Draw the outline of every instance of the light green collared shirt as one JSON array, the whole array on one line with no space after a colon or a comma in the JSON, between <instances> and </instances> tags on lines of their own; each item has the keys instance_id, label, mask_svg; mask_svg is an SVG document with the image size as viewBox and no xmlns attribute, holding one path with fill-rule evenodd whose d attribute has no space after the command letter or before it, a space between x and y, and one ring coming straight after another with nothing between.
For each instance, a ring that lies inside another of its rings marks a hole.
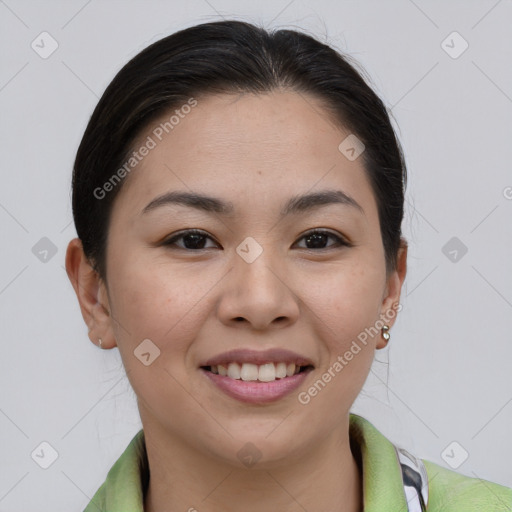
<instances>
[{"instance_id":1,"label":"light green collared shirt","mask_svg":"<svg viewBox=\"0 0 512 512\"><path fill-rule=\"evenodd\" d=\"M410 512L421 509L419 505L414 505L414 500L405 489L410 479L418 481L421 471L417 473L401 466L397 448L369 422L358 415L350 414L350 427L349 431L351 448L362 469L364 512ZM465 476L425 460L420 460L419 464L424 472L420 494L427 498L427 512L512 512L512 489L484 480ZM110 470L104 483L98 490L83 512L143 512L144 495L149 479L148 463L143 430L140 430ZM200 511L200 503L195 506ZM412 492L413 487L406 488Z\"/></svg>"}]
</instances>

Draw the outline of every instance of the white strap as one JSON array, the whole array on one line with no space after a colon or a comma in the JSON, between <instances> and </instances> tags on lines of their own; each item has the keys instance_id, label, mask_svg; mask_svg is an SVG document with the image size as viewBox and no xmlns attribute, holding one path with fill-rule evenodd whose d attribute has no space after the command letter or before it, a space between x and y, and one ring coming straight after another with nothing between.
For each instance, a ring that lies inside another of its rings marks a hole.
<instances>
[{"instance_id":1,"label":"white strap","mask_svg":"<svg viewBox=\"0 0 512 512\"><path fill-rule=\"evenodd\" d=\"M409 453L405 449L395 446L395 448L402 472L402 479L408 508L408 512L425 512L427 508L429 491L428 486L428 477L426 469L422 461Z\"/></svg>"}]
</instances>

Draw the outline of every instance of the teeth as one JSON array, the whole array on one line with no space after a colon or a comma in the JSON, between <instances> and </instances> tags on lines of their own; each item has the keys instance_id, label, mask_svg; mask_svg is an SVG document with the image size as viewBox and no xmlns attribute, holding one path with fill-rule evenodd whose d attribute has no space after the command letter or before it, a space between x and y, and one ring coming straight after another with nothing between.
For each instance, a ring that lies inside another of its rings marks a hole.
<instances>
[{"instance_id":1,"label":"teeth","mask_svg":"<svg viewBox=\"0 0 512 512\"><path fill-rule=\"evenodd\" d=\"M228 366L228 372L227 376L233 379L237 379L237 380L241 378L240 371L241 370L240 366L236 363L230 363Z\"/></svg>"},{"instance_id":2,"label":"teeth","mask_svg":"<svg viewBox=\"0 0 512 512\"><path fill-rule=\"evenodd\" d=\"M281 362L276 365L276 369L275 374L276 372L276 378L283 378L287 376L287 367L286 363L283 363Z\"/></svg>"},{"instance_id":3,"label":"teeth","mask_svg":"<svg viewBox=\"0 0 512 512\"><path fill-rule=\"evenodd\" d=\"M291 376L300 372L300 367L292 363L287 364L283 362L276 363L267 363L262 365L258 365L250 363L245 363L241 364L234 362L226 366L223 365L211 366L210 371L215 374L229 377L236 380L269 382Z\"/></svg>"},{"instance_id":4,"label":"teeth","mask_svg":"<svg viewBox=\"0 0 512 512\"><path fill-rule=\"evenodd\" d=\"M240 371L240 378L245 381L251 381L258 380L259 373L258 370L258 366L254 364L242 364Z\"/></svg>"},{"instance_id":5,"label":"teeth","mask_svg":"<svg viewBox=\"0 0 512 512\"><path fill-rule=\"evenodd\" d=\"M275 363L268 363L263 365L259 366L258 373L258 380L260 381L267 382L274 381L276 378L276 368L274 364Z\"/></svg>"}]
</instances>

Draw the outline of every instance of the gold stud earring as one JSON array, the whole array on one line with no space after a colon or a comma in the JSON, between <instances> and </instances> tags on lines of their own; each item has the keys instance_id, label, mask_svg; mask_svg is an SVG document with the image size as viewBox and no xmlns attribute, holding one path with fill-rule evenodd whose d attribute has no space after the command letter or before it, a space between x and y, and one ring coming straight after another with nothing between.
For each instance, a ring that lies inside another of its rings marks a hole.
<instances>
[{"instance_id":1,"label":"gold stud earring","mask_svg":"<svg viewBox=\"0 0 512 512\"><path fill-rule=\"evenodd\" d=\"M102 339L100 338L98 338L99 347L102 348L103 348L102 345Z\"/></svg>"},{"instance_id":2,"label":"gold stud earring","mask_svg":"<svg viewBox=\"0 0 512 512\"><path fill-rule=\"evenodd\" d=\"M386 342L386 343L389 341L390 337L389 331L389 327L388 325L384 325L382 328L382 336Z\"/></svg>"}]
</instances>

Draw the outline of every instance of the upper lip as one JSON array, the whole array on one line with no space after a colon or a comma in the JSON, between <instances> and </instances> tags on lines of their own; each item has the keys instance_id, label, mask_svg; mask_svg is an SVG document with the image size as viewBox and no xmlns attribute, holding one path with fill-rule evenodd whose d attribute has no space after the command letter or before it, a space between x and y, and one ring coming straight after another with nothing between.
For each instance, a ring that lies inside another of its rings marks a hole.
<instances>
[{"instance_id":1,"label":"upper lip","mask_svg":"<svg viewBox=\"0 0 512 512\"><path fill-rule=\"evenodd\" d=\"M284 362L288 364L293 363L298 366L313 366L312 361L307 358L289 350L280 348L274 348L263 351L247 349L236 349L219 354L209 359L199 366L208 366L227 365L232 362L243 363L250 363L260 365L271 362L274 363Z\"/></svg>"}]
</instances>

